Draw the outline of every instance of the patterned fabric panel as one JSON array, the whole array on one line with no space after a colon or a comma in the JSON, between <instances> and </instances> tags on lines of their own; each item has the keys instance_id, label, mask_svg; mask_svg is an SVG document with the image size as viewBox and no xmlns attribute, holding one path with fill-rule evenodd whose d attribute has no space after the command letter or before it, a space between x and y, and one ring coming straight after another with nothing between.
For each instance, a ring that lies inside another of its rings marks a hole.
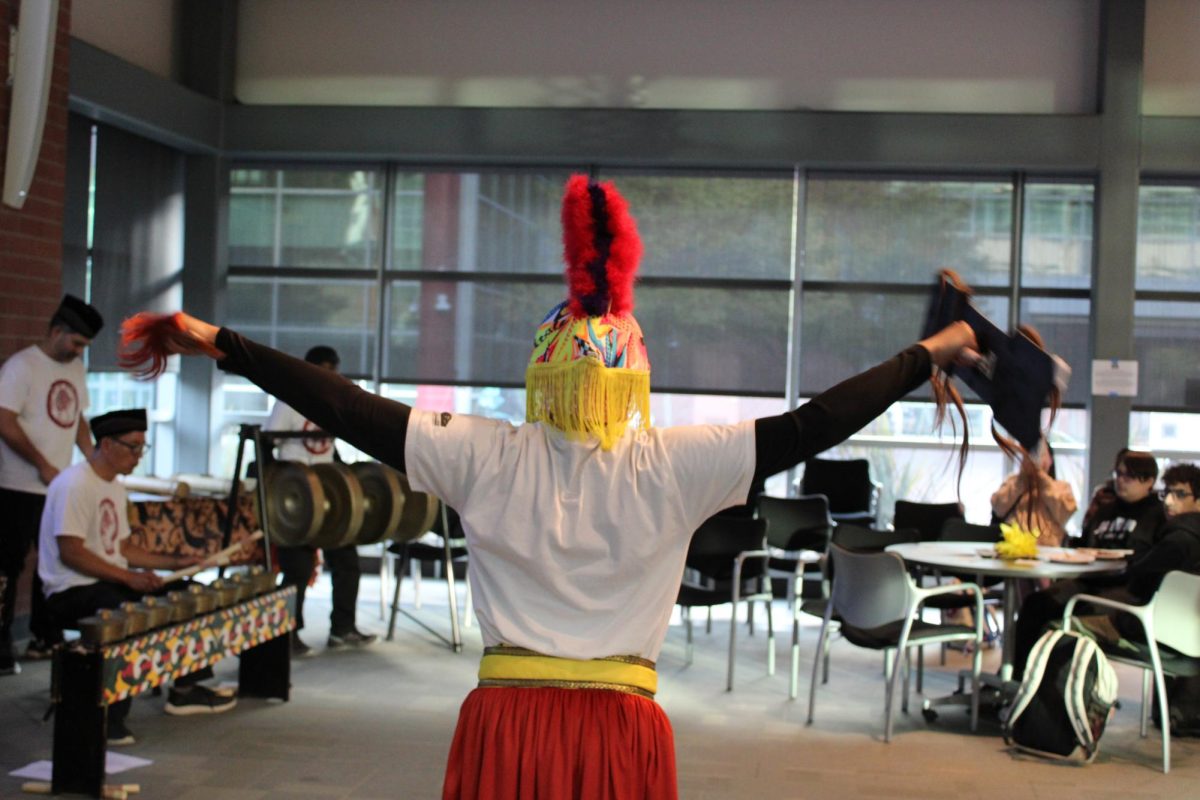
<instances>
[{"instance_id":1,"label":"patterned fabric panel","mask_svg":"<svg viewBox=\"0 0 1200 800\"><path fill-rule=\"evenodd\" d=\"M156 501L138 501L130 504L129 517L131 532L130 542L151 552L203 556L220 551L228 514L228 500L208 497L187 497ZM250 536L260 528L254 496L250 493L242 493L238 499L230 544L234 544ZM261 543L255 547L253 555L241 563L260 563L263 559Z\"/></svg>"},{"instance_id":2,"label":"patterned fabric panel","mask_svg":"<svg viewBox=\"0 0 1200 800\"><path fill-rule=\"evenodd\" d=\"M185 675L291 631L295 626L296 587L287 587L226 608L104 647L104 703L110 704L161 685L173 676Z\"/></svg>"}]
</instances>

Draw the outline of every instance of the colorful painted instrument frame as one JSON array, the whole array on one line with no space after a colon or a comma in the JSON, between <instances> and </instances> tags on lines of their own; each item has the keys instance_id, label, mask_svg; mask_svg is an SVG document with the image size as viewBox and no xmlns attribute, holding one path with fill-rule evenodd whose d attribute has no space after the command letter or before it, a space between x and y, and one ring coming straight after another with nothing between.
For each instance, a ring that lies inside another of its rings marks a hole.
<instances>
[{"instance_id":1,"label":"colorful painted instrument frame","mask_svg":"<svg viewBox=\"0 0 1200 800\"><path fill-rule=\"evenodd\" d=\"M162 684L172 676L186 675L295 629L296 587L285 587L276 591L179 623L103 647L103 703L111 704Z\"/></svg>"}]
</instances>

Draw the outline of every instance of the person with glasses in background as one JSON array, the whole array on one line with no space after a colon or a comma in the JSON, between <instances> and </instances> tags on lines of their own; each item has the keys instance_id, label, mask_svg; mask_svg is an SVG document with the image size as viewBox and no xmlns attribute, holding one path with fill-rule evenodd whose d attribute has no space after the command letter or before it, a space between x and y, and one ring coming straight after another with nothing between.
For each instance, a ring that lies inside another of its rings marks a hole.
<instances>
[{"instance_id":1,"label":"person with glasses in background","mask_svg":"<svg viewBox=\"0 0 1200 800\"><path fill-rule=\"evenodd\" d=\"M89 458L65 469L50 482L40 526L38 571L46 594L46 606L57 622L67 627L101 609L110 608L180 585L165 585L154 569L176 570L200 562L200 557L153 553L131 543L125 487L116 477L131 474L150 445L145 442L146 409L125 409L95 417L90 425L97 442ZM213 677L212 669L207 667L176 679L169 692L165 710L174 716L227 711L237 703L234 691L209 689L198 682ZM125 724L132 700L126 699L108 707L108 745L129 745L135 741Z\"/></svg>"},{"instance_id":2,"label":"person with glasses in background","mask_svg":"<svg viewBox=\"0 0 1200 800\"><path fill-rule=\"evenodd\" d=\"M1124 448L1117 454L1111 478L1095 490L1083 519L1081 536L1064 542L1069 546L1111 549L1129 549L1139 551L1153 544L1158 530L1164 522L1163 506L1157 494L1153 491L1158 475L1158 464L1150 453L1134 451Z\"/></svg>"},{"instance_id":3,"label":"person with glasses in background","mask_svg":"<svg viewBox=\"0 0 1200 800\"><path fill-rule=\"evenodd\" d=\"M20 669L14 649L12 630L18 581L24 571L30 549L35 547L48 484L70 464L76 445L85 457L92 455L92 440L84 413L89 405L83 353L104 325L99 310L70 294L64 296L48 325L43 339L9 356L0 369L0 511L6 523L0 529L0 572L8 578L0 602L0 675L16 674ZM29 626L31 637L23 658L33 660L48 658L54 645L62 640L62 630L54 627L44 606L42 587L35 571L32 583Z\"/></svg>"},{"instance_id":4,"label":"person with glasses in background","mask_svg":"<svg viewBox=\"0 0 1200 800\"><path fill-rule=\"evenodd\" d=\"M1019 680L1023 675L1028 655L1049 623L1060 620L1070 597L1083 593L1114 599L1124 603L1140 605L1150 601L1168 572L1176 570L1200 572L1200 467L1190 463L1172 465L1163 474L1165 489L1161 494L1166 519L1156 533L1153 543L1135 550L1130 556L1125 571L1117 576L1098 576L1087 579L1059 581L1047 589L1030 595L1022 605L1016 621L1014 679ZM1090 621L1088 627L1097 635L1115 638L1120 635L1132 638L1141 634L1139 625L1124 626L1117 611L1104 614L1111 624L1100 626ZM1096 609L1077 605L1081 616L1094 616Z\"/></svg>"}]
</instances>

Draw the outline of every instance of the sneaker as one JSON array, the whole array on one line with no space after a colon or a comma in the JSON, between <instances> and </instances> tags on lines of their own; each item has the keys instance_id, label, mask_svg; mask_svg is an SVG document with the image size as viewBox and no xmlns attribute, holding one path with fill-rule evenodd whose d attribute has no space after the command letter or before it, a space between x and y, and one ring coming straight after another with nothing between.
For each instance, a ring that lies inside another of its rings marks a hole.
<instances>
[{"instance_id":1,"label":"sneaker","mask_svg":"<svg viewBox=\"0 0 1200 800\"><path fill-rule=\"evenodd\" d=\"M365 634L356 630L352 630L343 634L330 634L327 643L327 648L332 650L343 649L349 647L364 647L372 644L377 641L377 636L372 634Z\"/></svg>"},{"instance_id":2,"label":"sneaker","mask_svg":"<svg viewBox=\"0 0 1200 800\"><path fill-rule=\"evenodd\" d=\"M179 716L222 713L232 709L237 703L236 696L231 697L213 690L200 684L196 684L183 688L172 687L169 691L168 700L165 706L166 713Z\"/></svg>"},{"instance_id":3,"label":"sneaker","mask_svg":"<svg viewBox=\"0 0 1200 800\"><path fill-rule=\"evenodd\" d=\"M51 658L53 654L54 645L48 641L34 639L30 641L27 647L23 658L30 661L45 660Z\"/></svg>"},{"instance_id":4,"label":"sneaker","mask_svg":"<svg viewBox=\"0 0 1200 800\"><path fill-rule=\"evenodd\" d=\"M136 743L136 738L123 722L116 722L110 720L108 725L106 741L108 747L119 746L128 746Z\"/></svg>"},{"instance_id":5,"label":"sneaker","mask_svg":"<svg viewBox=\"0 0 1200 800\"><path fill-rule=\"evenodd\" d=\"M291 656L294 658L303 658L312 656L314 653L313 649L304 642L294 631L291 638Z\"/></svg>"},{"instance_id":6,"label":"sneaker","mask_svg":"<svg viewBox=\"0 0 1200 800\"><path fill-rule=\"evenodd\" d=\"M238 694L238 687L236 683L231 683L227 684L223 683L215 687L207 687L218 696L229 698L236 698Z\"/></svg>"},{"instance_id":7,"label":"sneaker","mask_svg":"<svg viewBox=\"0 0 1200 800\"><path fill-rule=\"evenodd\" d=\"M13 675L19 674L22 671L20 665L14 658L10 657L6 659L0 659L0 676Z\"/></svg>"}]
</instances>

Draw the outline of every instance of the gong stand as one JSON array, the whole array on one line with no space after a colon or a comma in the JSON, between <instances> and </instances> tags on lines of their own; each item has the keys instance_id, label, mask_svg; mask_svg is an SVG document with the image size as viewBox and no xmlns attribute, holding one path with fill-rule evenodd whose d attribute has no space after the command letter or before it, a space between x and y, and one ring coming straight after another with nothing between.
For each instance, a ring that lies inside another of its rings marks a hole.
<instances>
[{"instance_id":1,"label":"gong stand","mask_svg":"<svg viewBox=\"0 0 1200 800\"><path fill-rule=\"evenodd\" d=\"M240 424L239 429L239 439L230 491L227 515L222 540L222 549L230 546L237 504L241 486L241 476L246 445L253 442L257 464L256 488L260 520L259 521L264 533L264 566L269 573L272 569L270 543L275 540L270 529L270 515L267 511L266 482L265 478L267 466L275 460L273 453L275 441L287 439L318 439L331 438L325 431L266 431L256 424ZM224 577L224 566L218 570L219 577Z\"/></svg>"}]
</instances>

